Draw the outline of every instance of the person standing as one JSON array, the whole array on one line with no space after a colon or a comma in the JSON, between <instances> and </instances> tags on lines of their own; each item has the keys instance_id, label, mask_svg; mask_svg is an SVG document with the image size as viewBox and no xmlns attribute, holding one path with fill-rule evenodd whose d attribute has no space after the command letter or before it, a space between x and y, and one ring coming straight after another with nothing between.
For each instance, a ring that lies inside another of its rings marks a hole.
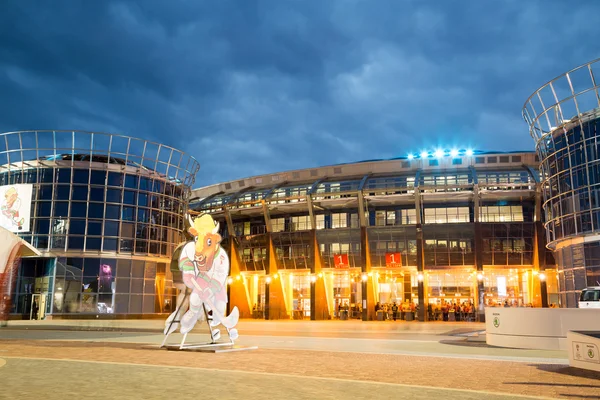
<instances>
[{"instance_id":1,"label":"person standing","mask_svg":"<svg viewBox=\"0 0 600 400\"><path fill-rule=\"evenodd\" d=\"M393 321L396 321L397 317L398 309L398 307L395 301L392 306L392 311Z\"/></svg>"}]
</instances>

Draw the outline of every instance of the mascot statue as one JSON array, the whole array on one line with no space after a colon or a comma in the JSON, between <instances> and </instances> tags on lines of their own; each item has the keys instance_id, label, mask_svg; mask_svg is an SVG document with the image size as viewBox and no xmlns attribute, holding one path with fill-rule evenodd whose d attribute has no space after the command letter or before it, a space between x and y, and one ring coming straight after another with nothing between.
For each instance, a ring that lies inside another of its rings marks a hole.
<instances>
[{"instance_id":1,"label":"mascot statue","mask_svg":"<svg viewBox=\"0 0 600 400\"><path fill-rule=\"evenodd\" d=\"M239 311L235 306L229 316L225 316L227 303L227 280L229 273L229 259L225 251L220 244L222 239L219 233L219 223L215 223L211 215L205 214L193 220L188 216L190 227L187 232L192 236L193 240L180 245L175 252L172 266L174 285L180 289L176 309L167 319L164 332L166 341L168 335L179 328L184 337L195 327L197 320L204 320L208 322L213 343L220 339L221 334L217 326L221 324L226 328L232 342L239 337L236 327L239 317Z\"/></svg>"}]
</instances>

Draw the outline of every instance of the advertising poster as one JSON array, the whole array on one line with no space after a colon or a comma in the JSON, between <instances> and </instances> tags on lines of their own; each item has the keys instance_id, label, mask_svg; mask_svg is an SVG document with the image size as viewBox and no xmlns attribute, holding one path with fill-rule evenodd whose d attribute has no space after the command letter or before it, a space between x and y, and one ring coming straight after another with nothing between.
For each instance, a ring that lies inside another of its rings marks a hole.
<instances>
[{"instance_id":1,"label":"advertising poster","mask_svg":"<svg viewBox=\"0 0 600 400\"><path fill-rule=\"evenodd\" d=\"M30 232L30 217L33 185L29 184L15 184L13 185L0 186L0 226L14 233Z\"/></svg>"}]
</instances>

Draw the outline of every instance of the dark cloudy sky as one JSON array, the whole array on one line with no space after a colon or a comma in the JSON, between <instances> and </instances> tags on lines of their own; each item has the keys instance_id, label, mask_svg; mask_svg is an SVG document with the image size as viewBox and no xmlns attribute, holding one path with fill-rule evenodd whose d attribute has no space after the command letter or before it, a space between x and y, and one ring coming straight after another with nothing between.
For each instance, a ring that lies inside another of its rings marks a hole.
<instances>
[{"instance_id":1,"label":"dark cloudy sky","mask_svg":"<svg viewBox=\"0 0 600 400\"><path fill-rule=\"evenodd\" d=\"M546 81L576 66L600 56L600 1L504 0L500 1L306 0L239 1L163 0L116 1L107 0L1 0L0 5L0 131L28 129L77 129L120 133L162 142L192 153L202 164L195 187L258 174L377 158L395 157L440 145L492 150L533 150L533 142L521 117L521 107L528 96Z\"/></svg>"}]
</instances>

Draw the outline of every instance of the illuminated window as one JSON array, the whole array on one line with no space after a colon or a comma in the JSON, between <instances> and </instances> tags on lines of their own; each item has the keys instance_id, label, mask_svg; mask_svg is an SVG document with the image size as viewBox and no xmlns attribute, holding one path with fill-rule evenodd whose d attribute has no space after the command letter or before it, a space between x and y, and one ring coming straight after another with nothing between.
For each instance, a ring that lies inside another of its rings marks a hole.
<instances>
[{"instance_id":1,"label":"illuminated window","mask_svg":"<svg viewBox=\"0 0 600 400\"><path fill-rule=\"evenodd\" d=\"M523 209L521 205L516 206L480 206L480 222L523 222Z\"/></svg>"},{"instance_id":2,"label":"illuminated window","mask_svg":"<svg viewBox=\"0 0 600 400\"><path fill-rule=\"evenodd\" d=\"M445 223L454 223L469 222L469 207L448 207L446 208L426 208L424 211L424 223L428 224Z\"/></svg>"}]
</instances>

